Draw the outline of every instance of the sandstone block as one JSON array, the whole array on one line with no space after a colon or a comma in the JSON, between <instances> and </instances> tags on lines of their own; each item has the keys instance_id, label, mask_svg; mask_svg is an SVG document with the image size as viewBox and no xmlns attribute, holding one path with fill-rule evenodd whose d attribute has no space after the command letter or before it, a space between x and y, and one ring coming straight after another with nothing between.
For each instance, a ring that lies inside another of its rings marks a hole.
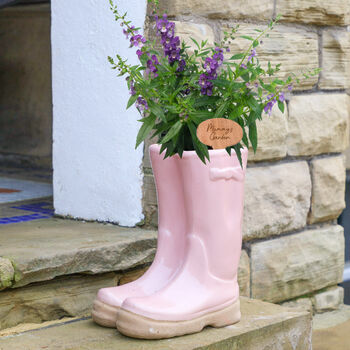
<instances>
[{"instance_id":1,"label":"sandstone block","mask_svg":"<svg viewBox=\"0 0 350 350\"><path fill-rule=\"evenodd\" d=\"M271 19L273 12L273 0L253 0L248 2L241 0L234 1L216 0L210 0L206 1L194 0L190 2L183 0L160 0L160 6L161 12L166 12L169 16L186 15L194 15L217 19L238 19L255 18L264 20L265 19Z\"/></svg>"},{"instance_id":2,"label":"sandstone block","mask_svg":"<svg viewBox=\"0 0 350 350\"><path fill-rule=\"evenodd\" d=\"M243 296L249 297L250 295L250 263L248 255L246 251L242 250L239 266L238 271L238 282L240 289L240 295Z\"/></svg>"},{"instance_id":3,"label":"sandstone block","mask_svg":"<svg viewBox=\"0 0 350 350\"><path fill-rule=\"evenodd\" d=\"M40 323L45 321L58 319L63 317L86 316L90 315L92 304L97 292L101 288L115 286L118 282L118 276L114 273L92 276L72 276L60 278L54 280L46 283L39 283L21 288L4 291L0 292L0 329L13 327L21 323Z\"/></svg>"},{"instance_id":4,"label":"sandstone block","mask_svg":"<svg viewBox=\"0 0 350 350\"><path fill-rule=\"evenodd\" d=\"M344 296L344 289L341 287L336 286L336 287L329 288L328 290L318 293L313 296L313 303L315 311L315 312L319 313L338 309L341 304L343 304Z\"/></svg>"},{"instance_id":5,"label":"sandstone block","mask_svg":"<svg viewBox=\"0 0 350 350\"><path fill-rule=\"evenodd\" d=\"M268 241L260 242L253 244L251 250L251 263L252 297L275 302L280 302L284 300L288 300L341 282L344 268L344 240L343 227L334 225L315 229L307 230L300 233Z\"/></svg>"},{"instance_id":6,"label":"sandstone block","mask_svg":"<svg viewBox=\"0 0 350 350\"><path fill-rule=\"evenodd\" d=\"M158 224L158 212L156 191L154 179L152 172L151 174L152 169L147 169L149 172L144 174L143 183L143 210L145 218L145 223L146 227L151 226L156 227Z\"/></svg>"},{"instance_id":7,"label":"sandstone block","mask_svg":"<svg viewBox=\"0 0 350 350\"><path fill-rule=\"evenodd\" d=\"M94 324L92 320L80 320L63 324L59 322L57 326L45 327L13 336L4 337L1 341L0 348L8 350L17 350L21 349L30 350L46 349L73 350L108 350L112 349L135 350L206 350L210 349L221 350L225 349L236 350L268 350L311 350L311 315L305 312L287 309L280 306L246 298L241 298L241 304L242 320L237 324L221 328L215 328L207 327L201 332L183 337L179 337L154 341L135 339L123 336L114 329L102 327ZM53 343L58 345L53 347Z\"/></svg>"},{"instance_id":8,"label":"sandstone block","mask_svg":"<svg viewBox=\"0 0 350 350\"><path fill-rule=\"evenodd\" d=\"M311 182L308 165L304 162L295 162L263 167L253 167L247 169L245 184L245 197L243 227L243 236L245 240L248 240L276 235L284 232L301 228L305 226L310 204L311 190Z\"/></svg>"},{"instance_id":9,"label":"sandstone block","mask_svg":"<svg viewBox=\"0 0 350 350\"><path fill-rule=\"evenodd\" d=\"M287 147L286 142L288 131L288 125L287 121L288 117L286 108L284 114L280 112L279 108L274 108L270 117L264 113L262 121L257 121L258 139L258 147L255 155L251 148L249 151L248 161L277 160L275 159L285 158L287 151Z\"/></svg>"},{"instance_id":10,"label":"sandstone block","mask_svg":"<svg viewBox=\"0 0 350 350\"><path fill-rule=\"evenodd\" d=\"M281 14L283 21L315 24L320 25L345 25L350 23L350 4L348 0L335 0L331 2L326 0L278 0L277 2L276 13Z\"/></svg>"},{"instance_id":11,"label":"sandstone block","mask_svg":"<svg viewBox=\"0 0 350 350\"><path fill-rule=\"evenodd\" d=\"M191 39L191 38L195 39L200 46L202 41L208 40L208 45L213 46L215 41L214 32L210 26L206 24L200 24L189 22L184 22L174 21L176 25L176 29L175 34L179 36L181 40L184 40L187 46L190 46L189 54L193 53L193 50L197 48L195 44Z\"/></svg>"},{"instance_id":12,"label":"sandstone block","mask_svg":"<svg viewBox=\"0 0 350 350\"><path fill-rule=\"evenodd\" d=\"M15 271L13 266L10 260L5 258L0 257L0 290L10 287L13 283L15 278Z\"/></svg>"},{"instance_id":13,"label":"sandstone block","mask_svg":"<svg viewBox=\"0 0 350 350\"><path fill-rule=\"evenodd\" d=\"M36 282L49 280L62 275L85 273L86 274L99 274L114 271L128 270L151 262L154 256L156 244L156 232L137 228L124 228L114 225L107 225L95 223L86 223L72 220L50 219L32 221L8 226L4 229L6 234L0 235L0 255L7 256L13 261L16 268L16 275L14 287L21 287ZM26 242L25 246L17 242Z\"/></svg>"},{"instance_id":14,"label":"sandstone block","mask_svg":"<svg viewBox=\"0 0 350 350\"><path fill-rule=\"evenodd\" d=\"M335 152L343 152L348 146L348 131L350 104L350 98L346 94L338 93L336 94L317 94L293 96L289 104L289 121L288 126L289 130L289 134L287 138L288 154L293 156L312 155Z\"/></svg>"},{"instance_id":15,"label":"sandstone block","mask_svg":"<svg viewBox=\"0 0 350 350\"><path fill-rule=\"evenodd\" d=\"M321 89L345 89L350 88L350 32L346 31L328 30L323 33L322 40L322 71L319 85Z\"/></svg>"},{"instance_id":16,"label":"sandstone block","mask_svg":"<svg viewBox=\"0 0 350 350\"><path fill-rule=\"evenodd\" d=\"M305 226L310 204L311 190L311 180L308 166L306 162L294 162L284 164L262 167L253 167L247 169L245 184L245 198L243 224L243 236L244 240L248 240L276 235L286 231L297 229ZM155 226L157 223L157 201L153 175L148 174L144 176L144 198L145 212L150 214L150 218Z\"/></svg>"},{"instance_id":17,"label":"sandstone block","mask_svg":"<svg viewBox=\"0 0 350 350\"><path fill-rule=\"evenodd\" d=\"M119 285L121 285L129 283L134 281L141 277L141 276L147 271L148 267L148 266L141 268L140 268L130 271L124 272L120 278L119 281Z\"/></svg>"},{"instance_id":18,"label":"sandstone block","mask_svg":"<svg viewBox=\"0 0 350 350\"><path fill-rule=\"evenodd\" d=\"M346 179L345 160L343 156L339 156L335 157L330 157L318 159L314 159L311 164L312 174L312 181L313 185L312 192L311 211L309 217L309 222L311 223L336 219L341 213L345 207L345 181Z\"/></svg>"},{"instance_id":19,"label":"sandstone block","mask_svg":"<svg viewBox=\"0 0 350 350\"><path fill-rule=\"evenodd\" d=\"M281 306L290 308L294 309L298 309L312 313L313 311L313 306L312 301L310 298L302 297L304 298L299 298L294 300L285 302L281 304Z\"/></svg>"},{"instance_id":20,"label":"sandstone block","mask_svg":"<svg viewBox=\"0 0 350 350\"><path fill-rule=\"evenodd\" d=\"M274 67L277 64L281 63L280 71L275 74L280 78L287 78L293 72L299 76L301 71L307 71L318 67L318 38L316 33L297 28L293 28L282 26L277 26L274 30L269 33L269 37L263 39L263 43L257 47L257 56L263 68L267 69L267 63L269 60ZM259 34L254 29L264 30L266 26L243 23L240 23L240 27L238 31L236 39L231 43L230 47L231 51L225 55L227 59L236 53L244 52L249 48L251 41L238 37L242 35L247 35L256 38ZM294 90L300 90L309 89L316 85L318 80L318 75L307 80L302 79L299 86L295 85ZM225 32L230 28L224 27Z\"/></svg>"}]
</instances>

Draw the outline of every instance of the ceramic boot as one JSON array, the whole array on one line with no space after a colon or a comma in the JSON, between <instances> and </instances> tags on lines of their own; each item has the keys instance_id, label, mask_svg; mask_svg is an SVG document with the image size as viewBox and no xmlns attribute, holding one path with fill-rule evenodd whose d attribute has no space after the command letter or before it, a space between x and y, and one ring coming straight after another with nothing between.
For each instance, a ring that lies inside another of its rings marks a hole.
<instances>
[{"instance_id":1,"label":"ceramic boot","mask_svg":"<svg viewBox=\"0 0 350 350\"><path fill-rule=\"evenodd\" d=\"M178 271L183 260L185 246L185 215L183 201L183 191L178 166L177 167L178 158L172 157L164 159L164 154L159 154L160 150L160 145L150 145L150 155L156 186L158 202L158 240L155 258L151 266L143 276L137 280L121 286L100 289L94 302L92 313L93 320L100 325L108 327L115 327L116 321L116 315L123 302L127 297L146 296L152 294L166 285L175 275Z\"/></svg>"},{"instance_id":2,"label":"ceramic boot","mask_svg":"<svg viewBox=\"0 0 350 350\"><path fill-rule=\"evenodd\" d=\"M121 333L135 338L154 339L168 338L201 331L205 326L221 327L233 324L240 320L239 288L237 281L237 271L240 258L242 237L241 231L243 210L244 180L247 160L247 150L243 149L242 156L244 165L242 169L234 152L230 157L225 150L210 150L210 162L204 165L193 151L184 152L183 157L179 162L184 191L187 222L186 253L183 266L176 276L162 289L149 296L128 298L123 302L122 307L118 313L116 326Z\"/></svg>"}]
</instances>

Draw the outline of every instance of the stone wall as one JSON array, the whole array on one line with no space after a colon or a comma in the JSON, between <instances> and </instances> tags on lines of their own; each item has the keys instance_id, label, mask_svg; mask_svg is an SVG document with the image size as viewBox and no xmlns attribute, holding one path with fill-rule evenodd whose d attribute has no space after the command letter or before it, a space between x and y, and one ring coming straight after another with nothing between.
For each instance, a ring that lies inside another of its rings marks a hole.
<instances>
[{"instance_id":1,"label":"stone wall","mask_svg":"<svg viewBox=\"0 0 350 350\"><path fill-rule=\"evenodd\" d=\"M161 0L161 7L176 21L178 33L183 37L192 36L199 40L209 38L210 42L219 41L224 30L239 23L243 34L251 33L277 14L282 14L280 23L258 50L260 61L282 62L281 77L288 73L321 66L322 70L319 76L305 81L288 96L284 116L276 108L271 117L267 117L258 125L259 147L256 153L250 152L246 181L246 192L244 218L244 249L240 272L241 288L243 294L263 300L300 306L320 312L335 308L342 302L342 289L336 286L342 279L344 260L344 237L342 227L336 224L336 220L344 208L345 172L344 152L348 146L350 99L347 92L350 87L350 33L346 27L350 22L350 0L339 0L332 2L321 0L259 0L250 1L210 0L205 1ZM146 149L144 163L144 208L146 225L157 225L157 205L152 172ZM246 43L238 39L232 44L231 53L245 48Z\"/></svg>"}]
</instances>

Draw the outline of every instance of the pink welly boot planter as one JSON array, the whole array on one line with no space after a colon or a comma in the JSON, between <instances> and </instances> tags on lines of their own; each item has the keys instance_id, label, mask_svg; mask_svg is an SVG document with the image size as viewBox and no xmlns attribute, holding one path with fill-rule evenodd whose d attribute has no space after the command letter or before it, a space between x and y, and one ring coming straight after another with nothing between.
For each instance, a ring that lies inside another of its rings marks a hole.
<instances>
[{"instance_id":1,"label":"pink welly boot planter","mask_svg":"<svg viewBox=\"0 0 350 350\"><path fill-rule=\"evenodd\" d=\"M186 249L183 264L174 278L168 280L164 287L153 293L146 296L131 296L125 299L117 315L117 327L120 332L131 337L150 339L167 338L201 331L206 326L220 327L236 323L240 320L239 289L237 281L237 273L241 250L242 236L241 232L243 209L244 181L248 149L242 149L243 170L235 153L229 156L225 149L210 150L210 161L205 164L199 159L195 151L185 151L182 158L176 155L178 166L184 194L183 203L174 207L184 206L186 213L186 220L174 213L174 218L186 224ZM175 248L169 246L168 253ZM159 204L162 209L161 197Z\"/></svg>"},{"instance_id":2,"label":"pink welly boot planter","mask_svg":"<svg viewBox=\"0 0 350 350\"><path fill-rule=\"evenodd\" d=\"M158 202L158 242L156 255L152 265L142 277L135 281L121 286L100 289L98 293L93 305L92 316L94 321L102 326L111 327L115 327L116 321L116 315L124 300L129 297L141 297L150 295L162 288L173 278L180 268L182 263L185 250L185 235L186 231L185 224L185 212L183 202L183 188L181 182L181 178L177 164L179 161L179 157L172 157L164 159L164 154L159 154L160 150L160 145L152 145L150 148L150 156L156 185Z\"/></svg>"}]
</instances>

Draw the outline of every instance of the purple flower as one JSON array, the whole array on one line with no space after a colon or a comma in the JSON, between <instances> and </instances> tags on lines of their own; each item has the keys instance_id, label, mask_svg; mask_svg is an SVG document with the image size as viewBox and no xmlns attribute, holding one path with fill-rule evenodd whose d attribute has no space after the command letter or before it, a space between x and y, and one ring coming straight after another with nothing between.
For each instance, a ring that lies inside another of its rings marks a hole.
<instances>
[{"instance_id":1,"label":"purple flower","mask_svg":"<svg viewBox=\"0 0 350 350\"><path fill-rule=\"evenodd\" d=\"M257 50L253 49L252 48L250 56L248 58L248 63L252 61L253 57L257 56L256 55L256 51Z\"/></svg>"},{"instance_id":2,"label":"purple flower","mask_svg":"<svg viewBox=\"0 0 350 350\"><path fill-rule=\"evenodd\" d=\"M144 54L139 48L136 52L137 55L140 60L141 56Z\"/></svg>"},{"instance_id":3,"label":"purple flower","mask_svg":"<svg viewBox=\"0 0 350 350\"><path fill-rule=\"evenodd\" d=\"M156 55L152 55L150 59L147 62L147 67L145 72L147 76L151 76L151 78L155 78L158 77L158 70L156 66L160 64L159 63L158 59Z\"/></svg>"},{"instance_id":4,"label":"purple flower","mask_svg":"<svg viewBox=\"0 0 350 350\"><path fill-rule=\"evenodd\" d=\"M143 47L146 40L142 35L138 34L131 37L130 40L131 46L133 46L141 48Z\"/></svg>"},{"instance_id":5,"label":"purple flower","mask_svg":"<svg viewBox=\"0 0 350 350\"><path fill-rule=\"evenodd\" d=\"M134 82L135 81L131 80L130 85L130 93L132 96L136 94L135 85L134 87Z\"/></svg>"},{"instance_id":6,"label":"purple flower","mask_svg":"<svg viewBox=\"0 0 350 350\"><path fill-rule=\"evenodd\" d=\"M143 97L139 96L136 101L136 106L140 112L142 112L149 109L147 102Z\"/></svg>"},{"instance_id":7,"label":"purple flower","mask_svg":"<svg viewBox=\"0 0 350 350\"><path fill-rule=\"evenodd\" d=\"M230 52L231 51L229 47L227 47L226 50L226 52Z\"/></svg>"},{"instance_id":8,"label":"purple flower","mask_svg":"<svg viewBox=\"0 0 350 350\"><path fill-rule=\"evenodd\" d=\"M245 69L247 69L247 66L246 65L242 63L240 67L240 68Z\"/></svg>"},{"instance_id":9,"label":"purple flower","mask_svg":"<svg viewBox=\"0 0 350 350\"><path fill-rule=\"evenodd\" d=\"M280 102L284 102L285 100L285 96L284 92L281 92L279 95L278 99Z\"/></svg>"},{"instance_id":10,"label":"purple flower","mask_svg":"<svg viewBox=\"0 0 350 350\"><path fill-rule=\"evenodd\" d=\"M168 58L169 65L179 61L179 66L177 70L179 72L184 71L186 64L184 60L180 61L181 58L180 53L181 52L180 45L180 39L178 36L174 36L175 34L175 23L168 21L166 14L164 14L162 18L155 16L156 22L157 35L161 37L161 43L163 47L164 56Z\"/></svg>"},{"instance_id":11,"label":"purple flower","mask_svg":"<svg viewBox=\"0 0 350 350\"><path fill-rule=\"evenodd\" d=\"M182 72L185 68L186 64L185 60L181 59L179 62L178 69L177 67L177 72Z\"/></svg>"},{"instance_id":12,"label":"purple flower","mask_svg":"<svg viewBox=\"0 0 350 350\"><path fill-rule=\"evenodd\" d=\"M129 38L129 34L131 33L136 34L138 34L138 31L133 29L135 29L134 25L133 27L132 25L131 27L127 29L123 29L123 34L125 35L127 39Z\"/></svg>"},{"instance_id":13,"label":"purple flower","mask_svg":"<svg viewBox=\"0 0 350 350\"><path fill-rule=\"evenodd\" d=\"M206 58L203 66L206 72L201 74L198 82L201 87L201 94L211 96L214 85L213 86L212 80L215 80L217 77L217 71L223 63L224 58L223 53L223 49L216 47L213 55L211 58L209 57Z\"/></svg>"},{"instance_id":14,"label":"purple flower","mask_svg":"<svg viewBox=\"0 0 350 350\"><path fill-rule=\"evenodd\" d=\"M123 33L126 37L128 39L129 38L129 34L128 30L124 29L123 28Z\"/></svg>"},{"instance_id":15,"label":"purple flower","mask_svg":"<svg viewBox=\"0 0 350 350\"><path fill-rule=\"evenodd\" d=\"M265 113L267 113L270 117L272 110L272 109L277 102L276 98L272 98L274 97L274 94L270 94L267 96L267 100L269 100L269 103L268 101L264 108Z\"/></svg>"},{"instance_id":16,"label":"purple flower","mask_svg":"<svg viewBox=\"0 0 350 350\"><path fill-rule=\"evenodd\" d=\"M291 84L288 85L288 90L291 91L292 91L293 87L293 85Z\"/></svg>"},{"instance_id":17,"label":"purple flower","mask_svg":"<svg viewBox=\"0 0 350 350\"><path fill-rule=\"evenodd\" d=\"M165 35L172 30L174 31L175 24L167 20L167 15L165 14L164 13L163 18L158 18L158 16L154 17L156 18L156 23L157 31L160 33Z\"/></svg>"},{"instance_id":18,"label":"purple flower","mask_svg":"<svg viewBox=\"0 0 350 350\"><path fill-rule=\"evenodd\" d=\"M179 116L179 117L185 119L183 120L187 120L189 116L184 113L180 113Z\"/></svg>"}]
</instances>

